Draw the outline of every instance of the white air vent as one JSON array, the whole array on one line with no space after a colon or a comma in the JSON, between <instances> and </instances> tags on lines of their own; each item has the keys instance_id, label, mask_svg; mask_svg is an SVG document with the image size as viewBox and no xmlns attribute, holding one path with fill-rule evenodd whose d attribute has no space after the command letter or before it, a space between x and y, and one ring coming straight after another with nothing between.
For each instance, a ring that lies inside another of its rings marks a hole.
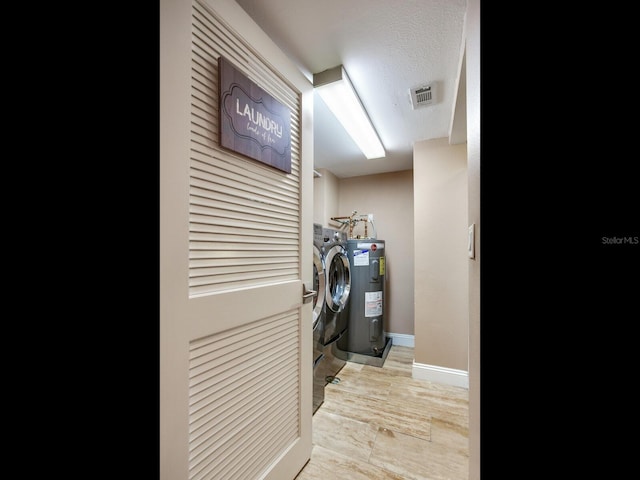
<instances>
[{"instance_id":1,"label":"white air vent","mask_svg":"<svg viewBox=\"0 0 640 480\"><path fill-rule=\"evenodd\" d=\"M435 95L434 89L432 85L423 85L418 87L412 88L410 91L412 106L413 109L420 107L429 105L433 103Z\"/></svg>"}]
</instances>

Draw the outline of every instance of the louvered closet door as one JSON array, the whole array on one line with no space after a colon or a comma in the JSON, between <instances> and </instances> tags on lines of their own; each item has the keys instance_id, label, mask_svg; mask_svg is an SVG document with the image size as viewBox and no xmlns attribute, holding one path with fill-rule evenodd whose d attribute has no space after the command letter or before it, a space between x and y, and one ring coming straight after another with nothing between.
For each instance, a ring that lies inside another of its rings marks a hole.
<instances>
[{"instance_id":1,"label":"louvered closet door","mask_svg":"<svg viewBox=\"0 0 640 480\"><path fill-rule=\"evenodd\" d=\"M160 438L161 478L165 480L293 479L309 458L311 450L312 381L312 305L302 303L303 283L311 283L312 233L312 140L308 121L312 95L311 86L234 1L161 0L161 98L160 309ZM291 173L284 172L220 147L219 124L218 59L222 56L291 111Z\"/></svg>"}]
</instances>

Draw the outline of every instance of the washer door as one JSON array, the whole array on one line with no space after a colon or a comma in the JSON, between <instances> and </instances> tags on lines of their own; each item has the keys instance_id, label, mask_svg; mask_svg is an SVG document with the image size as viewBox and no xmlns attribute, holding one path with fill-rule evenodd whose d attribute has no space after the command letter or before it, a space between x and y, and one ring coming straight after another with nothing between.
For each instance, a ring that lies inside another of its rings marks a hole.
<instances>
[{"instance_id":1,"label":"washer door","mask_svg":"<svg viewBox=\"0 0 640 480\"><path fill-rule=\"evenodd\" d=\"M313 327L315 327L321 315L325 305L326 287L325 265L319 248L314 244L313 251L313 288L317 293L313 300Z\"/></svg>"},{"instance_id":2,"label":"washer door","mask_svg":"<svg viewBox=\"0 0 640 480\"><path fill-rule=\"evenodd\" d=\"M326 285L326 306L334 312L340 312L344 308L349 296L351 280L349 262L347 252L343 246L339 244L335 244L327 250L325 255Z\"/></svg>"}]
</instances>

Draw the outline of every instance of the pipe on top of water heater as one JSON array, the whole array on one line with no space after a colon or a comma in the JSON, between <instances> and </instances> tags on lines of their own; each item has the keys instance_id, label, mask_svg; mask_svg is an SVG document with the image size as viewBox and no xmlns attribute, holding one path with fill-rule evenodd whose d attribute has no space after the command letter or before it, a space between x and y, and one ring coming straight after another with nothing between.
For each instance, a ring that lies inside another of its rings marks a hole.
<instances>
[{"instance_id":1,"label":"pipe on top of water heater","mask_svg":"<svg viewBox=\"0 0 640 480\"><path fill-rule=\"evenodd\" d=\"M376 238L375 230L375 226L373 222L373 214L370 213L365 215L358 215L357 211L354 210L350 216L331 217L331 220L335 221L344 225L349 225L349 231L348 238L350 239L354 238L353 235L353 230L359 221L365 222L364 229L364 238ZM374 237L368 237L368 229L366 224L371 223L374 231Z\"/></svg>"}]
</instances>

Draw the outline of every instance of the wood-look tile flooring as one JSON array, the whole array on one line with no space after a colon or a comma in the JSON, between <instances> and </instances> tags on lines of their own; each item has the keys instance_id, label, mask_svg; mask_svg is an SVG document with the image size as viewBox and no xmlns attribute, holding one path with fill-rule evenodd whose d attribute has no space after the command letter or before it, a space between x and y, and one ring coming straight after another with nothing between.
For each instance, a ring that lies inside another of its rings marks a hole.
<instances>
[{"instance_id":1,"label":"wood-look tile flooring","mask_svg":"<svg viewBox=\"0 0 640 480\"><path fill-rule=\"evenodd\" d=\"M341 382L326 385L324 402L313 416L313 447L310 459L295 480L468 480L468 392L467 388L453 387L412 378L413 348L392 345L383 367L348 362L337 375Z\"/></svg>"}]
</instances>

